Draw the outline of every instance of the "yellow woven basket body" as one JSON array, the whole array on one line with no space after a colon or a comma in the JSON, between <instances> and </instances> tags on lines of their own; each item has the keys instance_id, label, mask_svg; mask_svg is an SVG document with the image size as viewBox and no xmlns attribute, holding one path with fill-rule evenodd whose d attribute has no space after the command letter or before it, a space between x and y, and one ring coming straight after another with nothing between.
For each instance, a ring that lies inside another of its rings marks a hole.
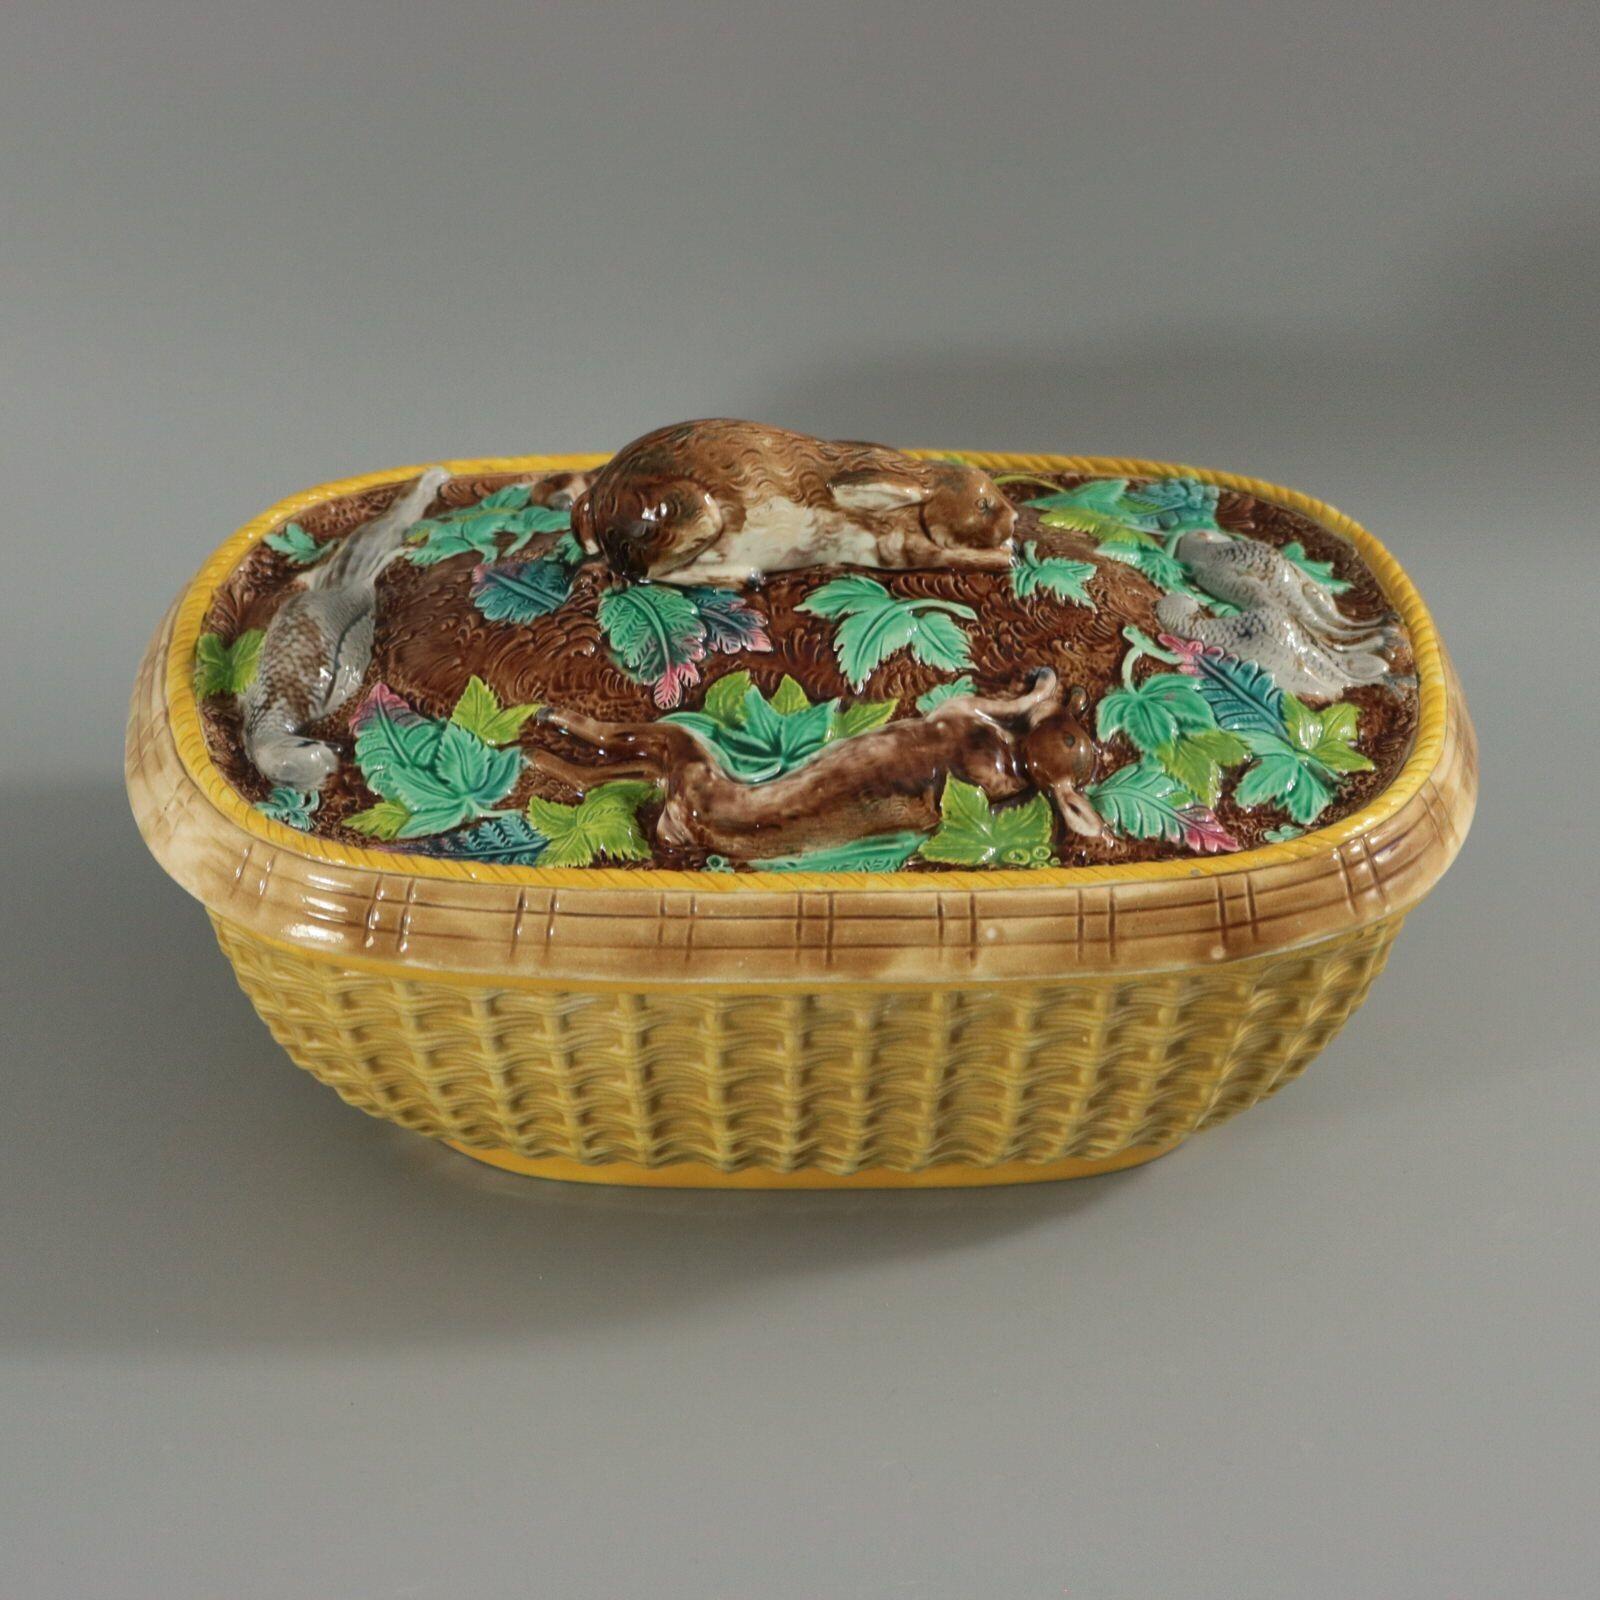
<instances>
[{"instance_id":1,"label":"yellow woven basket body","mask_svg":"<svg viewBox=\"0 0 1600 1600\"><path fill-rule=\"evenodd\" d=\"M129 792L146 841L175 878L204 902L243 987L290 1056L352 1104L512 1170L604 1181L770 1187L987 1183L1080 1175L1141 1162L1265 1097L1303 1070L1363 1000L1407 911L1447 868L1470 822L1477 782L1471 724L1425 608L1392 558L1349 519L1301 495L1238 477L1157 463L1060 457L968 455L985 466L1110 474L1185 472L1289 506L1355 541L1410 630L1422 690L1418 743L1398 778L1364 811L1306 837L1229 857L1107 868L940 874L744 874L501 868L345 848L271 823L230 789L207 756L190 685L195 639L214 590L253 542L320 500L412 476L406 469L326 486L279 505L221 548L178 602L150 648L134 699L128 742ZM593 465L595 456L448 463L457 471L527 471Z\"/></svg>"}]
</instances>

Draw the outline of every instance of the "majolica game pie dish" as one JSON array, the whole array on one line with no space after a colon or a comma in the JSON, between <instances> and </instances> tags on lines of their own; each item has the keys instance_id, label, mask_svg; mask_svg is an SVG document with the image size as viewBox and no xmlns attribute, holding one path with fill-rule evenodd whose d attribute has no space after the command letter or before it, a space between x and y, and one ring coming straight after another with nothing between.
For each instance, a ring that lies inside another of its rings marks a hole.
<instances>
[{"instance_id":1,"label":"majolica game pie dish","mask_svg":"<svg viewBox=\"0 0 1600 1600\"><path fill-rule=\"evenodd\" d=\"M134 693L128 785L143 836L168 873L205 904L243 987L288 1053L352 1104L519 1173L617 1182L777 1187L994 1183L1081 1175L1138 1164L1266 1096L1302 1070L1362 1000L1405 916L1454 858L1471 818L1476 782L1473 730L1427 611L1399 566L1364 529L1307 496L1231 475L1144 461L888 450L718 419L656 430L615 455L449 462L333 483L286 500L221 546L162 623Z\"/></svg>"}]
</instances>

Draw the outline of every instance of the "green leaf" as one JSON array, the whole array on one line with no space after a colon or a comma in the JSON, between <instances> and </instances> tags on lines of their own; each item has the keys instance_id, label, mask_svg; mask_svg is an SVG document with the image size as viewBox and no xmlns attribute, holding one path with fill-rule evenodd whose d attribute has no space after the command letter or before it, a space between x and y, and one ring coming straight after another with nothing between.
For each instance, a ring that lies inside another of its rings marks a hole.
<instances>
[{"instance_id":1,"label":"green leaf","mask_svg":"<svg viewBox=\"0 0 1600 1600\"><path fill-rule=\"evenodd\" d=\"M1238 850L1238 841L1223 827L1208 807L1195 801L1191 792L1148 755L1134 765L1124 767L1084 791L1094 808L1115 832L1136 839L1159 839L1205 853Z\"/></svg>"},{"instance_id":2,"label":"green leaf","mask_svg":"<svg viewBox=\"0 0 1600 1600\"><path fill-rule=\"evenodd\" d=\"M258 628L241 633L230 645L224 644L219 635L212 633L202 634L196 646L195 693L201 699L220 694L240 695L247 690L257 675L265 632Z\"/></svg>"},{"instance_id":3,"label":"green leaf","mask_svg":"<svg viewBox=\"0 0 1600 1600\"><path fill-rule=\"evenodd\" d=\"M1305 831L1302 827L1293 824L1279 826L1264 830L1262 837L1264 841L1271 843L1285 842L1303 836Z\"/></svg>"},{"instance_id":4,"label":"green leaf","mask_svg":"<svg viewBox=\"0 0 1600 1600\"><path fill-rule=\"evenodd\" d=\"M636 681L652 686L656 703L664 708L678 705L685 687L699 680L697 663L705 656L705 629L695 604L682 590L667 584L642 583L607 592L599 603L598 618L619 667Z\"/></svg>"},{"instance_id":5,"label":"green leaf","mask_svg":"<svg viewBox=\"0 0 1600 1600\"><path fill-rule=\"evenodd\" d=\"M300 524L291 521L280 530L266 536L264 542L297 566L308 566L320 560L329 547L318 543Z\"/></svg>"},{"instance_id":6,"label":"green leaf","mask_svg":"<svg viewBox=\"0 0 1600 1600\"><path fill-rule=\"evenodd\" d=\"M483 815L504 799L516 783L524 763L518 750L494 750L461 725L421 716L384 685L378 685L361 705L350 725L356 734L356 760L369 787L383 798L400 801L411 814L396 837L411 838L445 831Z\"/></svg>"},{"instance_id":7,"label":"green leaf","mask_svg":"<svg viewBox=\"0 0 1600 1600\"><path fill-rule=\"evenodd\" d=\"M1159 747L1154 753L1162 768L1198 800L1211 807L1215 806L1220 796L1223 770L1247 761L1251 754L1249 745L1235 734L1213 728L1181 735L1171 743Z\"/></svg>"},{"instance_id":8,"label":"green leaf","mask_svg":"<svg viewBox=\"0 0 1600 1600\"><path fill-rule=\"evenodd\" d=\"M540 708L538 703L521 704L503 709L494 690L475 674L470 679L452 713L451 721L482 739L485 744L498 747L516 742L523 726Z\"/></svg>"},{"instance_id":9,"label":"green leaf","mask_svg":"<svg viewBox=\"0 0 1600 1600\"><path fill-rule=\"evenodd\" d=\"M1330 593L1337 594L1348 591L1352 586L1351 582L1335 577L1332 562L1317 561L1307 556L1301 543L1295 540L1282 548L1282 555Z\"/></svg>"},{"instance_id":10,"label":"green leaf","mask_svg":"<svg viewBox=\"0 0 1600 1600\"><path fill-rule=\"evenodd\" d=\"M892 717L898 705L897 698L883 701L855 703L835 710L827 734L828 741L832 742L852 737L886 724Z\"/></svg>"},{"instance_id":11,"label":"green leaf","mask_svg":"<svg viewBox=\"0 0 1600 1600\"><path fill-rule=\"evenodd\" d=\"M919 711L926 715L948 700L956 697L975 693L975 685L971 674L963 674L955 680L935 686L917 698L916 705Z\"/></svg>"},{"instance_id":12,"label":"green leaf","mask_svg":"<svg viewBox=\"0 0 1600 1600\"><path fill-rule=\"evenodd\" d=\"M1018 598L1028 598L1042 587L1060 600L1094 608L1085 586L1096 570L1092 563L1072 560L1056 556L1040 556L1035 542L1027 541L1022 545L1011 571L1013 591Z\"/></svg>"},{"instance_id":13,"label":"green leaf","mask_svg":"<svg viewBox=\"0 0 1600 1600\"><path fill-rule=\"evenodd\" d=\"M746 697L753 687L751 675L747 670L739 670L717 679L706 692L703 704L704 714L726 728L742 727L744 720L743 706Z\"/></svg>"},{"instance_id":14,"label":"green leaf","mask_svg":"<svg viewBox=\"0 0 1600 1600\"><path fill-rule=\"evenodd\" d=\"M1141 753L1151 754L1175 741L1181 733L1213 728L1217 725L1210 705L1190 678L1177 673L1160 673L1147 678L1141 685L1111 691L1099 701L1096 716L1097 733L1103 742L1121 731Z\"/></svg>"},{"instance_id":15,"label":"green leaf","mask_svg":"<svg viewBox=\"0 0 1600 1600\"><path fill-rule=\"evenodd\" d=\"M1041 522L1047 526L1067 528L1098 537L1160 546L1161 537L1189 531L1217 529L1215 514L1220 494L1217 488L1190 477L1156 479L1140 488L1131 488L1125 479L1096 480L1028 502L1041 511Z\"/></svg>"},{"instance_id":16,"label":"green leaf","mask_svg":"<svg viewBox=\"0 0 1600 1600\"><path fill-rule=\"evenodd\" d=\"M1358 711L1352 703L1340 702L1315 713L1293 695L1284 693L1285 723L1291 744L1330 772L1347 773L1374 770L1372 761L1353 747L1358 731Z\"/></svg>"},{"instance_id":17,"label":"green leaf","mask_svg":"<svg viewBox=\"0 0 1600 1600\"><path fill-rule=\"evenodd\" d=\"M1122 498L1128 484L1125 479L1095 480L1031 500L1027 503L1039 511L1041 524L1051 528L1077 532L1100 538L1114 538L1128 531Z\"/></svg>"},{"instance_id":18,"label":"green leaf","mask_svg":"<svg viewBox=\"0 0 1600 1600\"><path fill-rule=\"evenodd\" d=\"M526 624L553 612L569 598L573 582L573 571L570 565L551 553L524 562L481 565L474 573L471 593L474 603L481 614L492 621Z\"/></svg>"},{"instance_id":19,"label":"green leaf","mask_svg":"<svg viewBox=\"0 0 1600 1600\"><path fill-rule=\"evenodd\" d=\"M256 809L270 819L300 831L307 831L312 827L313 815L320 805L321 794L314 790L298 790L284 785L273 789L267 799L256 803Z\"/></svg>"},{"instance_id":20,"label":"green leaf","mask_svg":"<svg viewBox=\"0 0 1600 1600\"><path fill-rule=\"evenodd\" d=\"M962 604L931 599L903 599L892 596L883 585L865 577L849 576L833 580L812 593L797 609L830 619L844 618L834 635L834 649L842 672L856 690L861 689L877 666L887 657L907 647L921 663L953 671L971 665L968 638L952 617L976 619L976 612Z\"/></svg>"},{"instance_id":21,"label":"green leaf","mask_svg":"<svg viewBox=\"0 0 1600 1600\"><path fill-rule=\"evenodd\" d=\"M397 800L382 800L370 808L347 817L344 826L383 841L394 841L411 820L411 811Z\"/></svg>"},{"instance_id":22,"label":"green leaf","mask_svg":"<svg viewBox=\"0 0 1600 1600\"><path fill-rule=\"evenodd\" d=\"M920 848L920 855L931 861L973 866L997 865L1031 867L1051 865L1054 820L1049 801L1037 793L1021 804L993 810L981 788L947 776L940 800L941 823L937 831Z\"/></svg>"},{"instance_id":23,"label":"green leaf","mask_svg":"<svg viewBox=\"0 0 1600 1600\"><path fill-rule=\"evenodd\" d=\"M781 681L777 690L770 699L770 707L781 715L809 709L812 703L802 687L792 676L786 674Z\"/></svg>"},{"instance_id":24,"label":"green leaf","mask_svg":"<svg viewBox=\"0 0 1600 1600\"><path fill-rule=\"evenodd\" d=\"M527 819L531 826L550 841L540 860L543 866L587 866L598 857L616 860L647 860L651 850L638 824L636 815L638 807L657 793L654 783L625 780L606 783L585 795L576 807L533 797L527 805Z\"/></svg>"},{"instance_id":25,"label":"green leaf","mask_svg":"<svg viewBox=\"0 0 1600 1600\"><path fill-rule=\"evenodd\" d=\"M836 846L824 847L794 855L754 861L750 865L757 871L878 872L898 870L917 850L923 836L914 832L905 831L864 838Z\"/></svg>"},{"instance_id":26,"label":"green leaf","mask_svg":"<svg viewBox=\"0 0 1600 1600\"><path fill-rule=\"evenodd\" d=\"M234 642L229 651L230 665L230 677L229 686L234 694L242 694L251 686L258 674L260 658L265 635L264 630L252 629L240 635Z\"/></svg>"}]
</instances>

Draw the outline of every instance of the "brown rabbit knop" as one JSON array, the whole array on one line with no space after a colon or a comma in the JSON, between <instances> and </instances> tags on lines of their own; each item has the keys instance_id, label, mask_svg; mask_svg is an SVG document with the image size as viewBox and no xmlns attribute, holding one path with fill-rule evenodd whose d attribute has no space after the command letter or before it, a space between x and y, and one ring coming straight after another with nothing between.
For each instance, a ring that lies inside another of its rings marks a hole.
<instances>
[{"instance_id":1,"label":"brown rabbit knop","mask_svg":"<svg viewBox=\"0 0 1600 1600\"><path fill-rule=\"evenodd\" d=\"M573 525L581 543L623 577L687 584L748 582L767 573L830 563L894 569L959 566L1003 569L1010 565L1015 511L986 473L957 462L917 459L879 445L850 441L826 441L749 422L712 418L661 428L627 445L598 472L573 508Z\"/></svg>"}]
</instances>

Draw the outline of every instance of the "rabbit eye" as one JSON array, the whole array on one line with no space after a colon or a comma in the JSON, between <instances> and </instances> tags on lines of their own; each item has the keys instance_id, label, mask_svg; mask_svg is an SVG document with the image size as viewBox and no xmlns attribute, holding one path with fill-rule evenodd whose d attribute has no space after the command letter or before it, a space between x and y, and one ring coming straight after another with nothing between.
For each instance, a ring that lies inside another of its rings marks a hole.
<instances>
[{"instance_id":1,"label":"rabbit eye","mask_svg":"<svg viewBox=\"0 0 1600 1600\"><path fill-rule=\"evenodd\" d=\"M978 501L978 511L986 513L993 509L993 503L988 497L980 497Z\"/></svg>"}]
</instances>

